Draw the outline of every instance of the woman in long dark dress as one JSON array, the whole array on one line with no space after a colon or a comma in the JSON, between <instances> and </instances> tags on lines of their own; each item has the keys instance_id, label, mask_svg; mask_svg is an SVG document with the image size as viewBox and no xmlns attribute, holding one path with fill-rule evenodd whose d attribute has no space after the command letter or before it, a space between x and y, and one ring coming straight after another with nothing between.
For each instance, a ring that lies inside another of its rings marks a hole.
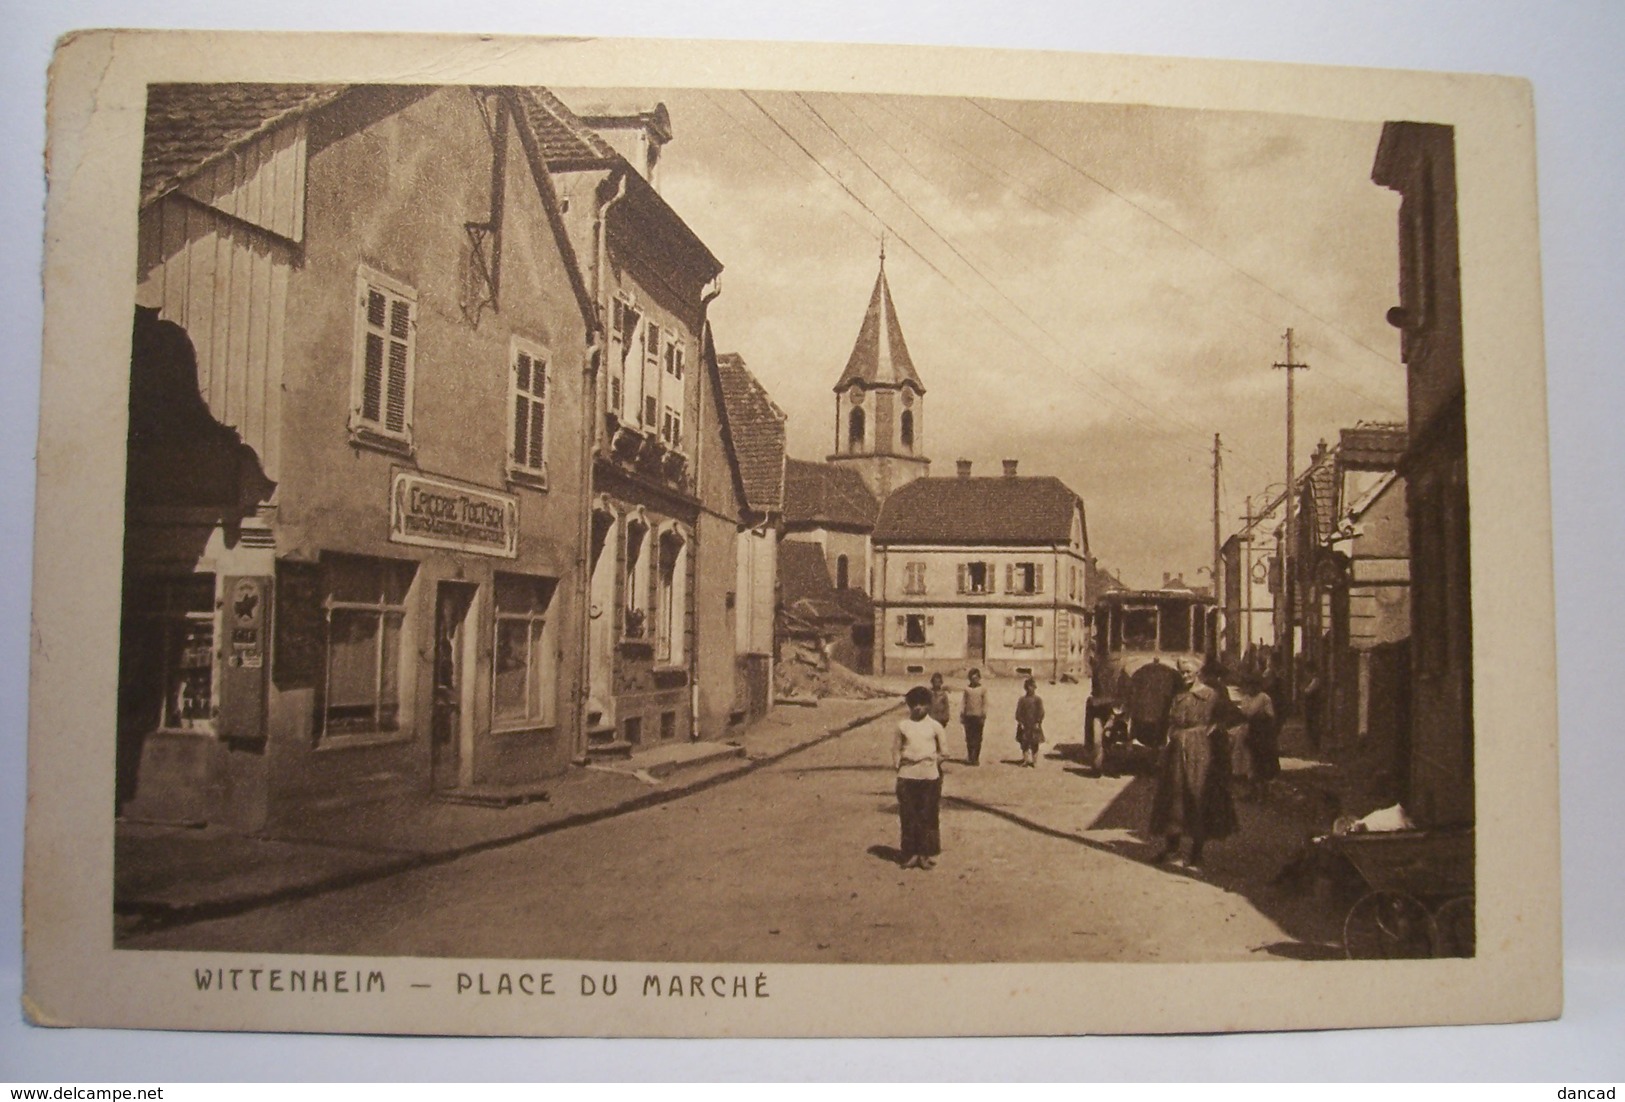
<instances>
[{"instance_id":1,"label":"woman in long dark dress","mask_svg":"<svg viewBox=\"0 0 1625 1102\"><path fill-rule=\"evenodd\" d=\"M1181 837L1190 838L1190 852L1185 862L1186 868L1200 868L1206 841L1231 836L1239 826L1229 789L1229 754L1223 726L1235 716L1227 696L1211 682L1218 680L1215 670L1202 670L1194 660L1181 660L1179 669L1186 689L1175 698L1170 708L1167 741L1162 750L1148 833L1164 838L1166 843L1155 859L1158 863L1178 856Z\"/></svg>"}]
</instances>

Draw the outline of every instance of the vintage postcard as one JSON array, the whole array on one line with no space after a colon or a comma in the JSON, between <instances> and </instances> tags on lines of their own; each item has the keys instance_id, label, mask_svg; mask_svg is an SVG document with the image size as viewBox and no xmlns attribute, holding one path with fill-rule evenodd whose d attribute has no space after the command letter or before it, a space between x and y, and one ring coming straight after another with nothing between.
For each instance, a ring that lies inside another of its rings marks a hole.
<instances>
[{"instance_id":1,"label":"vintage postcard","mask_svg":"<svg viewBox=\"0 0 1625 1102\"><path fill-rule=\"evenodd\" d=\"M1551 549L1530 88L1502 78L964 50L643 41L87 32L63 41L53 65L27 826L26 1013L39 1025L576 1036L867 1036L1267 1030L1552 1018L1562 1007Z\"/></svg>"}]
</instances>

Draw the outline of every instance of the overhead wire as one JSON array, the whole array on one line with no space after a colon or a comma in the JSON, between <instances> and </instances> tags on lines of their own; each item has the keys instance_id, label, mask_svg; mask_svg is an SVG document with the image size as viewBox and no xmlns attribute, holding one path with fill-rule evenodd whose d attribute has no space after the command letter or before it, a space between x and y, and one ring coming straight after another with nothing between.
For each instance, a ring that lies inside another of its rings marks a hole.
<instances>
[{"instance_id":1,"label":"overhead wire","mask_svg":"<svg viewBox=\"0 0 1625 1102\"><path fill-rule=\"evenodd\" d=\"M939 139L962 151L962 156L949 153L990 179L1002 178L1029 197L1030 205L1042 211L1045 207L1082 218L1084 213L1032 187L1015 175L995 165L989 166L975 151L949 134L917 118L906 117L877 100L874 105L904 126L933 139ZM1322 377L1333 386L1397 416L1403 417L1402 411L1391 402L1348 386L1329 373ZM1239 310L1272 326L1279 324L1279 319L1268 316L1239 300L1236 305ZM1084 233L1083 237L1121 259L1129 260L1128 255L1100 238ZM1164 277L1155 277L1170 287L1195 299L1200 296L1194 289L1178 281ZM1353 369L1354 365L1329 347L1325 352ZM1227 315L1220 315L1227 324L1242 330L1241 323ZM1275 297L1283 297L1272 290Z\"/></svg>"},{"instance_id":2,"label":"overhead wire","mask_svg":"<svg viewBox=\"0 0 1625 1102\"><path fill-rule=\"evenodd\" d=\"M1390 367L1399 366L1398 361L1378 350L1337 324L1219 253L1154 211L1119 191L1103 180L971 97L964 97L967 103L1043 152L1062 165L1081 176L1164 228L1214 260L1338 334ZM1387 402L1340 383L1346 389L1372 403L1392 408Z\"/></svg>"},{"instance_id":3,"label":"overhead wire","mask_svg":"<svg viewBox=\"0 0 1625 1102\"><path fill-rule=\"evenodd\" d=\"M1038 331L1048 338L1060 349L1067 350L1070 346L1052 333L982 271L977 262L968 257L937 229L849 142L844 139L822 115L799 92L797 96L830 132L925 225L958 257ZM1210 430L1191 423L1165 410L1159 410L1132 393L1105 374L1086 363L1078 362L1078 366L1157 417L1162 417L1178 425L1184 431L1204 435ZM898 149L850 108L846 107L847 112L923 180L930 184L930 178L907 155Z\"/></svg>"},{"instance_id":4,"label":"overhead wire","mask_svg":"<svg viewBox=\"0 0 1625 1102\"><path fill-rule=\"evenodd\" d=\"M893 236L916 256L940 278L1007 332L1057 367L1061 366L1051 359L1049 354L993 312L989 310L930 258L890 221L878 212L831 169L753 95L749 91L739 90L741 94L776 128L794 144L819 168L842 188L854 201L891 232ZM1160 430L1146 424L1127 410L1110 402L1104 395L1096 395L1111 404L1120 415L1154 433Z\"/></svg>"}]
</instances>

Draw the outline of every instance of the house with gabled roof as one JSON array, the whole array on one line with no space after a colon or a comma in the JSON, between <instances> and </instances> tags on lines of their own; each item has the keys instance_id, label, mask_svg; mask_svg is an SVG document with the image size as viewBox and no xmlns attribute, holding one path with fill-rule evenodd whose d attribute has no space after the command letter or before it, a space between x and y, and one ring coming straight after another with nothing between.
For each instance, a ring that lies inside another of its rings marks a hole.
<instances>
[{"instance_id":1,"label":"house with gabled roof","mask_svg":"<svg viewBox=\"0 0 1625 1102\"><path fill-rule=\"evenodd\" d=\"M775 620L780 574L780 537L784 524L786 467L785 444L785 415L738 354L725 353L715 356L717 378L721 393L722 429L740 477L744 509L736 539L735 634L736 690L732 718L736 723L763 715L771 704L776 643Z\"/></svg>"},{"instance_id":2,"label":"house with gabled roof","mask_svg":"<svg viewBox=\"0 0 1625 1102\"><path fill-rule=\"evenodd\" d=\"M883 504L873 532L876 672L892 674L925 674L978 668L987 673L1057 680L1065 676L1080 678L1088 671L1090 554L1083 500L1057 477L1019 475L1017 460L1006 460L1000 477L974 477L970 460L959 460L956 478L920 478L894 491Z\"/></svg>"},{"instance_id":3,"label":"house with gabled roof","mask_svg":"<svg viewBox=\"0 0 1625 1102\"><path fill-rule=\"evenodd\" d=\"M518 798L570 763L580 731L572 691L582 674L573 641L585 616L582 436L585 426L582 384L597 319L562 217L562 206L520 92L512 88L255 85L151 85L147 102L131 386L119 723L119 804L126 816L266 829L369 799Z\"/></svg>"},{"instance_id":4,"label":"house with gabled roof","mask_svg":"<svg viewBox=\"0 0 1625 1102\"><path fill-rule=\"evenodd\" d=\"M591 606L595 614L588 632L585 693L587 755L617 754L721 731L735 710L736 544L746 496L723 435L723 395L705 348L708 305L720 291L721 263L657 189L659 154L674 133L664 107L633 113L575 111L549 89L531 88L524 91L526 110L558 187L565 219L605 332L600 366L589 392L590 410L583 446L589 455L592 489Z\"/></svg>"}]
</instances>

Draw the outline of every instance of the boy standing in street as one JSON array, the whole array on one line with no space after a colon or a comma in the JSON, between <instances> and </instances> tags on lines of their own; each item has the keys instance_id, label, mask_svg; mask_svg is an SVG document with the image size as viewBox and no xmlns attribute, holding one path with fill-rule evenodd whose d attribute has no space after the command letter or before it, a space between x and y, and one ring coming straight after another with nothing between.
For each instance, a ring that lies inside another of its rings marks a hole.
<instances>
[{"instance_id":1,"label":"boy standing in street","mask_svg":"<svg viewBox=\"0 0 1625 1102\"><path fill-rule=\"evenodd\" d=\"M1025 694L1018 700L1016 708L1017 740L1023 753L1022 766L1036 769L1039 748L1044 740L1042 725L1045 714L1043 700L1036 694L1036 680L1029 678L1024 683Z\"/></svg>"},{"instance_id":2,"label":"boy standing in street","mask_svg":"<svg viewBox=\"0 0 1625 1102\"><path fill-rule=\"evenodd\" d=\"M944 679L942 674L936 673L931 676L930 684L931 700L929 712L930 717L935 720L946 730L950 720L950 700L944 686Z\"/></svg>"},{"instance_id":3,"label":"boy standing in street","mask_svg":"<svg viewBox=\"0 0 1625 1102\"><path fill-rule=\"evenodd\" d=\"M972 668L968 675L968 684L963 693L961 712L961 720L964 728L968 765L978 766L986 717L986 689L981 683L979 670Z\"/></svg>"}]
</instances>

